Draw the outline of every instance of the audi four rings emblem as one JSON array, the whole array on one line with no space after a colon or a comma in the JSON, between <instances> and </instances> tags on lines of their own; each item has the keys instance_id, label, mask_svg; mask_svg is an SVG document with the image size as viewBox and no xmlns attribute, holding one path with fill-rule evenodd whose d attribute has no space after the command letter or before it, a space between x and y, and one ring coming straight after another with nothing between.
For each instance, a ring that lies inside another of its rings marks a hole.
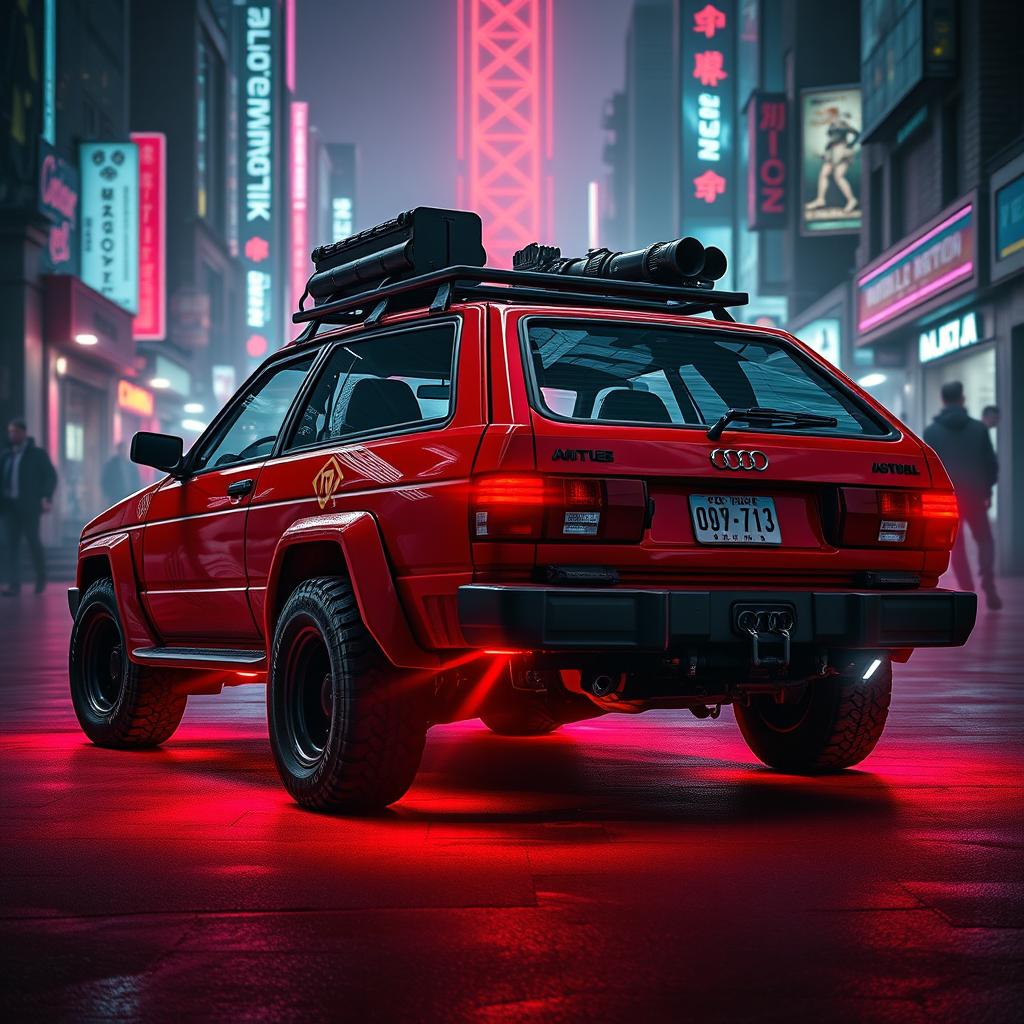
<instances>
[{"instance_id":1,"label":"audi four rings emblem","mask_svg":"<svg viewBox=\"0 0 1024 1024\"><path fill-rule=\"evenodd\" d=\"M713 466L718 469L736 471L743 470L764 471L769 463L768 457L764 452L757 450L714 449L710 454L710 460Z\"/></svg>"}]
</instances>

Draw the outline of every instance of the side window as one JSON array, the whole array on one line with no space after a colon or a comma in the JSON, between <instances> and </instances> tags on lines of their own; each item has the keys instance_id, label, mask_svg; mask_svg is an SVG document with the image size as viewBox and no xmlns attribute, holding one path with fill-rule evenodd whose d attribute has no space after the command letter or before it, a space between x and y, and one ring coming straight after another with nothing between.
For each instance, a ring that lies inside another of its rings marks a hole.
<instances>
[{"instance_id":1,"label":"side window","mask_svg":"<svg viewBox=\"0 0 1024 1024\"><path fill-rule=\"evenodd\" d=\"M193 465L194 470L224 467L240 462L267 457L271 453L289 408L314 360L314 352L305 357L273 368L257 379L247 394L234 408L215 435L207 440Z\"/></svg>"},{"instance_id":2,"label":"side window","mask_svg":"<svg viewBox=\"0 0 1024 1024\"><path fill-rule=\"evenodd\" d=\"M374 432L385 432L394 427L444 421L454 406L453 378L455 346L455 324L445 323L424 328L396 331L341 343L331 354L299 417L288 450Z\"/></svg>"}]
</instances>

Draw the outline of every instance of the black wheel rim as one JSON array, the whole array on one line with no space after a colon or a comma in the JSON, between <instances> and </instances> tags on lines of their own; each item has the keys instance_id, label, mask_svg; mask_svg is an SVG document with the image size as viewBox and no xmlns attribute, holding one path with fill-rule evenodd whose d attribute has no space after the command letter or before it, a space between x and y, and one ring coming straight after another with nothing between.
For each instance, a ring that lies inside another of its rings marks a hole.
<instances>
[{"instance_id":1,"label":"black wheel rim","mask_svg":"<svg viewBox=\"0 0 1024 1024\"><path fill-rule=\"evenodd\" d=\"M120 630L116 621L109 613L98 609L89 619L85 627L83 643L82 676L86 698L93 713L101 717L109 715L115 707L121 695L124 672L123 648Z\"/></svg>"},{"instance_id":2,"label":"black wheel rim","mask_svg":"<svg viewBox=\"0 0 1024 1024\"><path fill-rule=\"evenodd\" d=\"M328 650L319 629L312 623L301 627L292 644L285 671L282 708L286 734L292 754L300 764L309 767L316 765L322 759L330 737L334 706L333 686Z\"/></svg>"}]
</instances>

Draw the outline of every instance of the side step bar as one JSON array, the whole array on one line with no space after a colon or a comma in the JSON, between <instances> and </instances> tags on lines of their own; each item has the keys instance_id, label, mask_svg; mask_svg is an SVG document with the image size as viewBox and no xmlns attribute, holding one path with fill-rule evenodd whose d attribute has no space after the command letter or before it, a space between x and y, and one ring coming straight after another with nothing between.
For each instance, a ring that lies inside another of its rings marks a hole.
<instances>
[{"instance_id":1,"label":"side step bar","mask_svg":"<svg viewBox=\"0 0 1024 1024\"><path fill-rule=\"evenodd\" d=\"M209 670L230 670L246 669L256 672L263 672L267 669L265 652L261 649L246 649L179 647L144 647L132 649L131 659L138 663L167 667L204 669Z\"/></svg>"}]
</instances>

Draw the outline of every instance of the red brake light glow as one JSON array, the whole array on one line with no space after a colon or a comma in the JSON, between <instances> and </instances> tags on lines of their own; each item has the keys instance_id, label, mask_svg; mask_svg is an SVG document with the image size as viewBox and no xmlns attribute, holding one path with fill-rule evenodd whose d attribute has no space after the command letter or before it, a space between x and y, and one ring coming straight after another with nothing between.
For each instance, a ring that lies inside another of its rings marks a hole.
<instances>
[{"instance_id":1,"label":"red brake light glow","mask_svg":"<svg viewBox=\"0 0 1024 1024\"><path fill-rule=\"evenodd\" d=\"M513 540L544 541L572 541L594 539L610 542L635 542L642 539L647 505L644 484L639 480L610 480L594 477L546 477L525 475L481 477L474 483L470 509L470 532L473 539L479 541Z\"/></svg>"}]
</instances>

